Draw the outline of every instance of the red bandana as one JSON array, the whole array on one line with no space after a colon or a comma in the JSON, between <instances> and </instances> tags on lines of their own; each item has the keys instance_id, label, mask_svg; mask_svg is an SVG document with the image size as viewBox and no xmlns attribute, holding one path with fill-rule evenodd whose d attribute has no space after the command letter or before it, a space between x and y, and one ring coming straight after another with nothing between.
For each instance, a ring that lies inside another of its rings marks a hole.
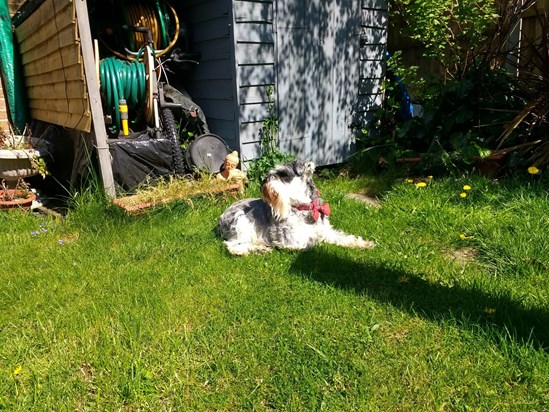
<instances>
[{"instance_id":1,"label":"red bandana","mask_svg":"<svg viewBox=\"0 0 549 412\"><path fill-rule=\"evenodd\" d=\"M311 210L311 218L313 222L317 222L319 218L322 214L322 217L330 215L330 207L328 203L321 203L320 198L320 193L319 196L315 199L309 204L302 204L297 206L297 210Z\"/></svg>"}]
</instances>

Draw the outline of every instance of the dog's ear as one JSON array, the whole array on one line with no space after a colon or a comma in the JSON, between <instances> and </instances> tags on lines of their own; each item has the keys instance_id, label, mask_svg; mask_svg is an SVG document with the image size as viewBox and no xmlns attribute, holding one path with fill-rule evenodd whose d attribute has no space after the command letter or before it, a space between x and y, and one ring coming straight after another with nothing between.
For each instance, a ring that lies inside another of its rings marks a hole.
<instances>
[{"instance_id":1,"label":"dog's ear","mask_svg":"<svg viewBox=\"0 0 549 412\"><path fill-rule=\"evenodd\" d=\"M269 204L271 208L273 216L276 220L282 220L287 218L291 207L290 202L287 195L284 194L284 190L283 183L278 180L271 179L273 180L268 180L262 185L261 190L263 200Z\"/></svg>"}]
</instances>

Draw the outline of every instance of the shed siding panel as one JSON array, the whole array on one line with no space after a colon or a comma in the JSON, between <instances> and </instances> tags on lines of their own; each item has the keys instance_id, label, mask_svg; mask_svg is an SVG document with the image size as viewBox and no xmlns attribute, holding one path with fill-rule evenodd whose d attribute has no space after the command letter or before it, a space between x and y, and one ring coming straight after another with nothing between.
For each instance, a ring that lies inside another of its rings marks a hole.
<instances>
[{"instance_id":1,"label":"shed siding panel","mask_svg":"<svg viewBox=\"0 0 549 412\"><path fill-rule=\"evenodd\" d=\"M276 81L275 60L275 36L273 28L274 10L273 1L235 1L235 57L238 93L239 128L241 157L246 162L259 156L259 133L263 121L268 115L267 88L274 85Z\"/></svg>"},{"instance_id":2,"label":"shed siding panel","mask_svg":"<svg viewBox=\"0 0 549 412\"><path fill-rule=\"evenodd\" d=\"M387 0L350 0L339 2L287 0L277 0L276 33L278 103L281 147L301 157L306 157L321 165L337 163L345 160L354 150L356 128L362 120L369 118L363 114L374 110L379 101L379 85L384 72L383 62L387 35Z\"/></svg>"},{"instance_id":3,"label":"shed siding panel","mask_svg":"<svg viewBox=\"0 0 549 412\"><path fill-rule=\"evenodd\" d=\"M385 71L385 58L387 39L387 22L388 16L386 0L362 0L360 46L360 78L356 120L355 123L358 127L363 127L368 125L374 117L374 113L378 107L382 104L382 94L381 85Z\"/></svg>"},{"instance_id":4,"label":"shed siding panel","mask_svg":"<svg viewBox=\"0 0 549 412\"><path fill-rule=\"evenodd\" d=\"M192 80L187 84L188 91L192 98L201 108L206 117L210 132L217 134L232 148L237 144L237 122L235 112L236 99L235 94L235 74L231 33L232 17L230 0L191 0L186 2L184 19L190 24L192 33L192 50L201 53L200 63L193 69Z\"/></svg>"},{"instance_id":5,"label":"shed siding panel","mask_svg":"<svg viewBox=\"0 0 549 412\"><path fill-rule=\"evenodd\" d=\"M47 0L16 28L16 38L21 51L22 69L27 90L28 102L31 117L51 123L89 132L91 128L91 117L90 106L84 74L74 5L72 0Z\"/></svg>"}]
</instances>

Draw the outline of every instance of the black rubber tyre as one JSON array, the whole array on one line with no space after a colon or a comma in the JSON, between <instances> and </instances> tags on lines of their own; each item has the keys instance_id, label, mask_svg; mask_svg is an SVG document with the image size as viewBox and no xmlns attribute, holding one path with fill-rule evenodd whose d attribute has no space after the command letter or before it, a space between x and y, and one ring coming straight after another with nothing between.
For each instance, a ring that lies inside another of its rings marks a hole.
<instances>
[{"instance_id":1,"label":"black rubber tyre","mask_svg":"<svg viewBox=\"0 0 549 412\"><path fill-rule=\"evenodd\" d=\"M174 117L171 109L167 108L163 108L161 111L161 117L163 130L165 135L171 142L173 165L175 175L181 175L185 173L185 167L183 158L183 154L179 145L179 136L176 129Z\"/></svg>"}]
</instances>

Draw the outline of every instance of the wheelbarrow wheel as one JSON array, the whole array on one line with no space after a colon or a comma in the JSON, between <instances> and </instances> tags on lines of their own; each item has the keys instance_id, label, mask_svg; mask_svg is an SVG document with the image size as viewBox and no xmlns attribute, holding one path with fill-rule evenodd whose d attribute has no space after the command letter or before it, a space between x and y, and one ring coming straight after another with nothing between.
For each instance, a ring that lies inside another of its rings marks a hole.
<instances>
[{"instance_id":1,"label":"wheelbarrow wheel","mask_svg":"<svg viewBox=\"0 0 549 412\"><path fill-rule=\"evenodd\" d=\"M185 172L185 167L183 158L183 154L179 145L179 135L175 126L174 116L170 108L163 108L161 111L161 116L163 129L165 136L169 139L171 143L172 157L173 166L175 175L183 175Z\"/></svg>"}]
</instances>

